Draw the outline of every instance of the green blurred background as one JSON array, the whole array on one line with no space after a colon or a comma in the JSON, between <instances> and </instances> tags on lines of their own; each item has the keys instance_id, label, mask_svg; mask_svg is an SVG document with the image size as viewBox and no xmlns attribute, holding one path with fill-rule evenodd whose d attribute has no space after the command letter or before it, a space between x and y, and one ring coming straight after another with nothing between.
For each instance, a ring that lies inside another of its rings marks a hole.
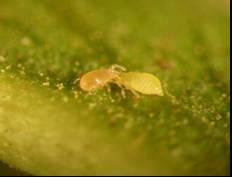
<instances>
[{"instance_id":1,"label":"green blurred background","mask_svg":"<svg viewBox=\"0 0 232 177\"><path fill-rule=\"evenodd\" d=\"M230 31L230 17L229 0L111 0L0 0L0 160L14 168L11 169L0 163L0 175L9 175L24 174L13 169L20 169L34 175L71 175L128 174L139 175L143 174L162 175L225 175L229 174L230 136ZM114 63L121 64L130 70L153 73L161 79L165 92L165 97L150 97L144 96L138 101L129 92L126 99L122 100L119 89L113 86L111 95L102 89L91 95L84 93L72 83L77 77L88 71L109 66Z\"/></svg>"}]
</instances>

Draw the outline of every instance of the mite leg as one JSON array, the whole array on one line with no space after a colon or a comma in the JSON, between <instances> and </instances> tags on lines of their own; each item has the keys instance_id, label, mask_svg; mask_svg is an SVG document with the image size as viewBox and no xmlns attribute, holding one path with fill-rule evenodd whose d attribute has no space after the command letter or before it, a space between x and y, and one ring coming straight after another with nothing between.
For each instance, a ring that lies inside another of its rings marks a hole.
<instances>
[{"instance_id":1,"label":"mite leg","mask_svg":"<svg viewBox=\"0 0 232 177\"><path fill-rule=\"evenodd\" d=\"M112 71L123 72L127 71L126 70L126 68L117 64L113 64L110 68Z\"/></svg>"},{"instance_id":2,"label":"mite leg","mask_svg":"<svg viewBox=\"0 0 232 177\"><path fill-rule=\"evenodd\" d=\"M75 84L80 81L80 77L79 77L73 81L73 84Z\"/></svg>"},{"instance_id":3,"label":"mite leg","mask_svg":"<svg viewBox=\"0 0 232 177\"><path fill-rule=\"evenodd\" d=\"M126 98L126 94L125 89L123 86L123 84L119 81L121 80L116 80L115 83L119 88L120 86L121 91L121 95L123 98L124 100Z\"/></svg>"},{"instance_id":4,"label":"mite leg","mask_svg":"<svg viewBox=\"0 0 232 177\"><path fill-rule=\"evenodd\" d=\"M134 96L138 99L140 98L140 94L138 94L135 90L131 89L130 90Z\"/></svg>"},{"instance_id":5,"label":"mite leg","mask_svg":"<svg viewBox=\"0 0 232 177\"><path fill-rule=\"evenodd\" d=\"M126 97L126 93L124 89L125 88L121 88L121 94L124 100Z\"/></svg>"},{"instance_id":6,"label":"mite leg","mask_svg":"<svg viewBox=\"0 0 232 177\"><path fill-rule=\"evenodd\" d=\"M105 86L108 93L110 94L111 93L111 89L110 85L107 85Z\"/></svg>"},{"instance_id":7,"label":"mite leg","mask_svg":"<svg viewBox=\"0 0 232 177\"><path fill-rule=\"evenodd\" d=\"M127 86L126 89L130 91L131 91L131 92L138 100L140 98L140 94L132 88Z\"/></svg>"},{"instance_id":8,"label":"mite leg","mask_svg":"<svg viewBox=\"0 0 232 177\"><path fill-rule=\"evenodd\" d=\"M121 94L124 100L126 98L126 94L125 89L120 77L116 77L113 82L114 83L119 87L120 87L121 91Z\"/></svg>"},{"instance_id":9,"label":"mite leg","mask_svg":"<svg viewBox=\"0 0 232 177\"><path fill-rule=\"evenodd\" d=\"M119 88L120 86L121 92L121 94L124 100L126 98L126 94L125 89L121 83L120 81L116 81L115 83Z\"/></svg>"}]
</instances>

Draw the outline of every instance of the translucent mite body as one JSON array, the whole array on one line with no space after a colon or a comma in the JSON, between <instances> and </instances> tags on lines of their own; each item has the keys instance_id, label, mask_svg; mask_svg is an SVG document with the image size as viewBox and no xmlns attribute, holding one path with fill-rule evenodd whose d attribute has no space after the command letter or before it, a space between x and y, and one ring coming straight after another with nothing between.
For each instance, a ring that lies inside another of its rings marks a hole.
<instances>
[{"instance_id":1,"label":"translucent mite body","mask_svg":"<svg viewBox=\"0 0 232 177\"><path fill-rule=\"evenodd\" d=\"M131 91L133 93L138 96L137 92L148 95L154 95L163 96L163 92L160 81L159 80L156 76L153 75L148 73L132 72L125 72L127 73L122 73L119 75L121 76L116 79L116 83L119 87L124 88Z\"/></svg>"},{"instance_id":2,"label":"translucent mite body","mask_svg":"<svg viewBox=\"0 0 232 177\"><path fill-rule=\"evenodd\" d=\"M113 83L117 85L121 88L123 97L125 97L125 91L123 90L128 90L138 97L139 97L139 93L148 95L152 95L163 96L163 92L160 80L155 76L151 74L147 73L135 72L126 72L126 70L124 67L117 65L112 65L110 68L106 69L93 70L83 75L80 80L80 87L83 91L90 92L91 92L103 87L108 86L109 83Z\"/></svg>"},{"instance_id":3,"label":"translucent mite body","mask_svg":"<svg viewBox=\"0 0 232 177\"><path fill-rule=\"evenodd\" d=\"M105 86L107 86L108 83L113 82L118 76L120 72L124 71L124 68L118 65L112 65L110 68L106 69L102 69L91 71L83 75L80 80L80 88L84 91L89 92L94 91Z\"/></svg>"}]
</instances>

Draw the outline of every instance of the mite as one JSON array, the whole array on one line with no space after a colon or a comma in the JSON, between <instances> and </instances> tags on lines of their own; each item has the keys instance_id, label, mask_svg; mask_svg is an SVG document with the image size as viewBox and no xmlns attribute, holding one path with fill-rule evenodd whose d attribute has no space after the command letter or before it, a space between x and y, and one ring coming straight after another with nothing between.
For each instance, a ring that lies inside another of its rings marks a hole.
<instances>
[{"instance_id":1,"label":"mite","mask_svg":"<svg viewBox=\"0 0 232 177\"><path fill-rule=\"evenodd\" d=\"M83 75L80 79L80 88L84 91L88 92L92 92L96 90L104 87L111 82L113 82L118 76L119 78L119 73L124 72L125 70L125 68L121 66L114 64L116 65L112 65L110 68L106 69L100 69L91 71Z\"/></svg>"},{"instance_id":2,"label":"mite","mask_svg":"<svg viewBox=\"0 0 232 177\"><path fill-rule=\"evenodd\" d=\"M123 89L130 90L135 96L139 97L139 93L147 95L152 95L163 96L164 94L161 85L160 81L157 77L153 75L148 73L132 72L125 72L123 73L122 73L115 79L115 83L120 87ZM125 98L125 94L123 90L122 93Z\"/></svg>"}]
</instances>

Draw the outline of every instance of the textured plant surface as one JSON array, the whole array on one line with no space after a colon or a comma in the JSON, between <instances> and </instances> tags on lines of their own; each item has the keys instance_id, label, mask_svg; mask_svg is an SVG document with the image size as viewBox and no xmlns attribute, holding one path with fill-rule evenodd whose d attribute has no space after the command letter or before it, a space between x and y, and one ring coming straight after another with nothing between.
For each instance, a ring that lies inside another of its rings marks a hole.
<instances>
[{"instance_id":1,"label":"textured plant surface","mask_svg":"<svg viewBox=\"0 0 232 177\"><path fill-rule=\"evenodd\" d=\"M230 71L229 10L229 0L213 0L191 1L175 0L171 1L155 0L119 0L115 1L101 0L0 0L0 160L16 168L34 175L227 175L229 170L230 122L230 94L229 75ZM120 89L113 85L111 94L103 89L91 95L82 92L78 86L72 83L76 78L87 71L109 66L115 63L120 64L133 71L139 71L152 73L159 77L164 87L165 97L145 96L138 100L127 91L127 98L123 99L120 93Z\"/></svg>"}]
</instances>

